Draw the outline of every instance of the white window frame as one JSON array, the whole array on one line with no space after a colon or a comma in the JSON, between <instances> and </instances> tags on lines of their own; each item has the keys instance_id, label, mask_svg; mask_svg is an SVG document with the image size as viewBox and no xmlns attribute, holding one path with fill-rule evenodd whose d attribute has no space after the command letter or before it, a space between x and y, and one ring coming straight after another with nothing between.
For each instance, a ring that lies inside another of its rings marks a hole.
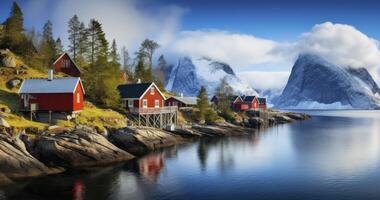
<instances>
[{"instance_id":1,"label":"white window frame","mask_svg":"<svg viewBox=\"0 0 380 200\"><path fill-rule=\"evenodd\" d=\"M129 108L133 108L134 106L134 100L128 100L128 106Z\"/></svg>"},{"instance_id":2,"label":"white window frame","mask_svg":"<svg viewBox=\"0 0 380 200\"><path fill-rule=\"evenodd\" d=\"M149 107L148 106L148 102L147 99L143 99L142 103L142 107L145 108Z\"/></svg>"},{"instance_id":3,"label":"white window frame","mask_svg":"<svg viewBox=\"0 0 380 200\"><path fill-rule=\"evenodd\" d=\"M77 103L81 103L80 94L81 93L77 93L76 98L77 96Z\"/></svg>"},{"instance_id":4,"label":"white window frame","mask_svg":"<svg viewBox=\"0 0 380 200\"><path fill-rule=\"evenodd\" d=\"M155 108L159 108L160 106L160 101L157 99L155 99L154 106Z\"/></svg>"},{"instance_id":5,"label":"white window frame","mask_svg":"<svg viewBox=\"0 0 380 200\"><path fill-rule=\"evenodd\" d=\"M150 89L150 94L153 95L155 94L155 88L152 86Z\"/></svg>"}]
</instances>

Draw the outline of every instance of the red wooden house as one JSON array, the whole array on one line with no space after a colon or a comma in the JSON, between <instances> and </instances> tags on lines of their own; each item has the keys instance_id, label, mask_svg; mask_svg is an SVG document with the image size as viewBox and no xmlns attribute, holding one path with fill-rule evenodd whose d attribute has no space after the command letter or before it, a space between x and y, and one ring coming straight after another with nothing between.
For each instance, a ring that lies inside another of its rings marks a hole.
<instances>
[{"instance_id":1,"label":"red wooden house","mask_svg":"<svg viewBox=\"0 0 380 200\"><path fill-rule=\"evenodd\" d=\"M155 109L163 108L165 104L165 97L154 83L136 83L134 84L129 84L119 85L118 88L124 106L125 106L126 110L130 112L139 113L145 110L150 109L157 108Z\"/></svg>"},{"instance_id":2,"label":"red wooden house","mask_svg":"<svg viewBox=\"0 0 380 200\"><path fill-rule=\"evenodd\" d=\"M81 72L80 70L75 63L71 58L68 53L63 53L53 64L55 73L61 72L73 77L79 77L81 76Z\"/></svg>"},{"instance_id":3,"label":"red wooden house","mask_svg":"<svg viewBox=\"0 0 380 200\"><path fill-rule=\"evenodd\" d=\"M267 108L266 103L266 99L264 98L260 98L256 96L230 96L229 98L228 96L228 101L231 102L231 109L235 110L236 111L241 111L253 109L254 110L266 110ZM212 104L217 105L221 100L217 98L219 97L214 96L211 100Z\"/></svg>"},{"instance_id":4,"label":"red wooden house","mask_svg":"<svg viewBox=\"0 0 380 200\"><path fill-rule=\"evenodd\" d=\"M53 72L49 70L49 79L28 79L24 80L19 90L20 98L20 110L25 111L29 111L33 108L36 108L32 111L45 111L60 112L75 113L80 112L83 108L83 103L84 99L83 97L85 92L80 77L67 78L63 78L53 79Z\"/></svg>"}]
</instances>

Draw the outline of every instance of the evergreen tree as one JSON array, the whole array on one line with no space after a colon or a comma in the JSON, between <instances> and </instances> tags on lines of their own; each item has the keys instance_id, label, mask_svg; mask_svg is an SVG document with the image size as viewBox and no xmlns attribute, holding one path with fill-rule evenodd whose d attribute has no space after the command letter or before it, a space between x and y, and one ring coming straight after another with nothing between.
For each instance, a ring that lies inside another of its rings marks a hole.
<instances>
[{"instance_id":1,"label":"evergreen tree","mask_svg":"<svg viewBox=\"0 0 380 200\"><path fill-rule=\"evenodd\" d=\"M197 107L199 110L198 114L199 120L205 120L206 115L209 111L209 102L206 89L204 86L201 86L197 98L198 96L197 103Z\"/></svg>"},{"instance_id":2,"label":"evergreen tree","mask_svg":"<svg viewBox=\"0 0 380 200\"><path fill-rule=\"evenodd\" d=\"M50 20L48 20L45 24L43 28L43 32L40 46L39 49L40 47L39 53L40 51L40 56L42 59L42 63L43 67L47 68L51 66L52 62L53 63L57 56L56 49L56 44L54 40L53 35L52 24Z\"/></svg>"},{"instance_id":3,"label":"evergreen tree","mask_svg":"<svg viewBox=\"0 0 380 200\"><path fill-rule=\"evenodd\" d=\"M81 67L83 67L86 63L86 57L88 53L89 55L89 48L88 35L88 31L85 26L83 22L81 22L79 28L79 32L77 44L77 50L76 63Z\"/></svg>"},{"instance_id":4,"label":"evergreen tree","mask_svg":"<svg viewBox=\"0 0 380 200\"><path fill-rule=\"evenodd\" d=\"M137 64L135 68L134 76L136 80L139 79L143 81L145 81L144 77L146 72L145 71L145 61L143 56L139 54L138 53L137 60Z\"/></svg>"},{"instance_id":5,"label":"evergreen tree","mask_svg":"<svg viewBox=\"0 0 380 200\"><path fill-rule=\"evenodd\" d=\"M25 38L24 33L23 22L24 20L22 11L18 4L14 1L11 10L10 17L8 17L4 24L5 25L4 30L4 36L1 42L1 48L8 48L12 50L14 52L18 54L25 55L24 49L22 46L23 41L24 43Z\"/></svg>"},{"instance_id":6,"label":"evergreen tree","mask_svg":"<svg viewBox=\"0 0 380 200\"><path fill-rule=\"evenodd\" d=\"M57 55L60 55L64 53L64 50L61 39L60 40L59 36L55 42L55 47Z\"/></svg>"},{"instance_id":7,"label":"evergreen tree","mask_svg":"<svg viewBox=\"0 0 380 200\"><path fill-rule=\"evenodd\" d=\"M158 60L158 67L159 68L155 69L154 75L155 73L155 78L156 82L160 82L161 85L164 85L166 77L166 75L165 73L167 69L167 63L163 55L161 55Z\"/></svg>"},{"instance_id":8,"label":"evergreen tree","mask_svg":"<svg viewBox=\"0 0 380 200\"><path fill-rule=\"evenodd\" d=\"M134 80L134 76L132 66L130 63L130 59L128 51L125 46L122 47L123 63L123 70L126 74L127 75L127 79L129 82L133 82Z\"/></svg>"},{"instance_id":9,"label":"evergreen tree","mask_svg":"<svg viewBox=\"0 0 380 200\"><path fill-rule=\"evenodd\" d=\"M153 81L153 70L152 72L153 64L153 55L157 48L161 47L160 46L158 43L153 40L147 39L145 39L141 44L138 54L140 54L140 56L142 56L147 59L147 67L143 76L143 80L147 82L149 82Z\"/></svg>"},{"instance_id":10,"label":"evergreen tree","mask_svg":"<svg viewBox=\"0 0 380 200\"><path fill-rule=\"evenodd\" d=\"M112 64L120 68L120 55L118 53L117 47L115 39L113 39L110 51L110 56L109 54L111 64Z\"/></svg>"},{"instance_id":11,"label":"evergreen tree","mask_svg":"<svg viewBox=\"0 0 380 200\"><path fill-rule=\"evenodd\" d=\"M222 111L223 112L229 111L230 109L230 98L234 93L233 89L228 83L227 78L226 76L222 78L219 83L215 90L215 96L217 96L219 100L218 105L218 109Z\"/></svg>"},{"instance_id":12,"label":"evergreen tree","mask_svg":"<svg viewBox=\"0 0 380 200\"><path fill-rule=\"evenodd\" d=\"M105 38L105 34L102 29L102 25L95 19L91 19L90 22L88 29L89 44L88 44L90 49L89 58L91 65L95 65L94 64L96 60L99 56L107 57L108 55L108 43L106 39Z\"/></svg>"},{"instance_id":13,"label":"evergreen tree","mask_svg":"<svg viewBox=\"0 0 380 200\"><path fill-rule=\"evenodd\" d=\"M120 64L118 64L118 58L116 46L116 43L114 43L112 50L114 54L112 56L111 62L107 62L110 55L108 49L108 41L106 40L104 31L102 29L102 25L97 21L93 19L90 23L89 30L91 39L90 43L92 47L91 53L94 60L89 69L88 76L85 76L85 80L90 94L90 97L93 101L105 106L111 107L115 107L119 105L119 94L116 89L119 83Z\"/></svg>"},{"instance_id":14,"label":"evergreen tree","mask_svg":"<svg viewBox=\"0 0 380 200\"><path fill-rule=\"evenodd\" d=\"M69 36L68 38L70 43L69 46L69 52L71 52L74 61L76 62L78 49L79 37L80 39L81 24L77 15L75 15L69 20L68 25L69 29L68 30Z\"/></svg>"}]
</instances>

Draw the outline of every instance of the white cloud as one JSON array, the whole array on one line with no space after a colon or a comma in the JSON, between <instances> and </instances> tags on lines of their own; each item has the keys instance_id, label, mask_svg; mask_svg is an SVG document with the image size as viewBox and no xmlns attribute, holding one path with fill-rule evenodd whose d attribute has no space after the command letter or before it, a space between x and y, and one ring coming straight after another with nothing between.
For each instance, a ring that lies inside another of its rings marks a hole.
<instances>
[{"instance_id":1,"label":"white cloud","mask_svg":"<svg viewBox=\"0 0 380 200\"><path fill-rule=\"evenodd\" d=\"M250 71L246 72L242 72L237 74L240 79L245 82L252 86L253 88L258 89L269 89L267 88L274 89L283 89L287 82L290 72L275 72L255 71Z\"/></svg>"},{"instance_id":2,"label":"white cloud","mask_svg":"<svg viewBox=\"0 0 380 200\"><path fill-rule=\"evenodd\" d=\"M154 39L163 45L167 44L173 39L178 31L181 17L185 11L183 8L173 5L158 5L148 9L141 1L135 0L80 0L66 0L64 1L55 1L49 12L50 18L53 22L55 35L61 37L66 45L67 43L67 24L69 20L74 14L78 15L79 19L87 25L90 19L94 18L98 20L103 24L103 28L109 41L115 38L120 46L125 45L130 49L135 50L142 40L148 37ZM42 0L38 1L30 1L25 9L27 14L36 18L43 16L40 8L46 8L46 4L53 4L48 0Z\"/></svg>"},{"instance_id":3,"label":"white cloud","mask_svg":"<svg viewBox=\"0 0 380 200\"><path fill-rule=\"evenodd\" d=\"M209 30L207 31L183 31L171 47L173 52L194 57L207 57L228 63L235 67L245 67L260 63L275 62L282 59L275 51L279 45L277 42L270 40L259 38L252 35L231 33L223 31L213 30Z\"/></svg>"},{"instance_id":4,"label":"white cloud","mask_svg":"<svg viewBox=\"0 0 380 200\"><path fill-rule=\"evenodd\" d=\"M172 52L190 56L195 58L205 56L210 58L228 63L237 71L247 71L247 68L251 69L258 66L279 66L283 67L282 71L286 70L290 70L297 56L302 53L311 53L322 57L330 62L343 67L363 67L367 68L373 77L379 82L380 59L379 42L376 40L367 36L352 26L341 24L334 24L330 22L315 25L309 32L301 34L297 41L290 43L279 42L272 40L255 37L254 35L232 33L224 31L213 30L183 31L172 45ZM275 83L272 87L279 87ZM273 71L270 67L267 71Z\"/></svg>"},{"instance_id":5,"label":"white cloud","mask_svg":"<svg viewBox=\"0 0 380 200\"><path fill-rule=\"evenodd\" d=\"M353 27L353 26L341 24L334 24L330 22L326 22L326 23L315 25L310 32L302 34L296 46L297 51L307 53L318 55L331 62L344 67L365 67L371 71L374 76L377 69L380 69L380 52L377 40L370 38L363 33Z\"/></svg>"}]
</instances>

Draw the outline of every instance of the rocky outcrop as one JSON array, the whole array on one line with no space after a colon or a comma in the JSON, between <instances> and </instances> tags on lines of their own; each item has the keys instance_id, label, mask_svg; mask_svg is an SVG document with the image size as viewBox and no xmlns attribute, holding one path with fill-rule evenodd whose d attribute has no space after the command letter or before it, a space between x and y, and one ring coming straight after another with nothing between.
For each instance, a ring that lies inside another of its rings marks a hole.
<instances>
[{"instance_id":1,"label":"rocky outcrop","mask_svg":"<svg viewBox=\"0 0 380 200\"><path fill-rule=\"evenodd\" d=\"M70 167L90 166L99 165L128 160L133 158L134 156L118 148L107 140L106 138L95 131L91 129L86 129L76 129L70 132L65 132L53 134L49 134L47 133L41 136L30 144L30 149L37 158L48 165L54 165Z\"/></svg>"},{"instance_id":2,"label":"rocky outcrop","mask_svg":"<svg viewBox=\"0 0 380 200\"><path fill-rule=\"evenodd\" d=\"M27 150L24 143L17 137L9 135L5 129L0 130L0 182L7 183L14 179L41 176L61 172L63 169L57 169L49 168L32 156Z\"/></svg>"},{"instance_id":3,"label":"rocky outcrop","mask_svg":"<svg viewBox=\"0 0 380 200\"><path fill-rule=\"evenodd\" d=\"M20 86L21 82L22 84L22 80L20 79L16 79L18 78L14 79L7 81L7 82L6 84L8 88L12 89L17 87Z\"/></svg>"},{"instance_id":4,"label":"rocky outcrop","mask_svg":"<svg viewBox=\"0 0 380 200\"><path fill-rule=\"evenodd\" d=\"M8 122L3 118L2 118L0 114L0 127L10 128L10 126Z\"/></svg>"},{"instance_id":5,"label":"rocky outcrop","mask_svg":"<svg viewBox=\"0 0 380 200\"><path fill-rule=\"evenodd\" d=\"M140 155L146 153L155 149L165 147L172 146L183 141L183 138L171 133L162 130L151 128L146 127L142 128L129 127L117 130L109 135L110 141L120 148L135 155Z\"/></svg>"},{"instance_id":6,"label":"rocky outcrop","mask_svg":"<svg viewBox=\"0 0 380 200\"><path fill-rule=\"evenodd\" d=\"M15 68L17 65L15 56L7 49L5 50L0 50L0 54L1 62L2 66L6 67Z\"/></svg>"}]
</instances>

